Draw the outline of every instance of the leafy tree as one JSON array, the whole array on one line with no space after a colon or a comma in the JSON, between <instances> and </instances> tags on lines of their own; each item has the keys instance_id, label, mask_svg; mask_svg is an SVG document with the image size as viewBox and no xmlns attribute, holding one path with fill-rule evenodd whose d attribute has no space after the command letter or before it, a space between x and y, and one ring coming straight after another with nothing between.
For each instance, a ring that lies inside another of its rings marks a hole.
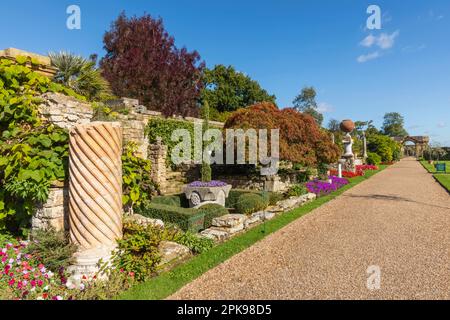
<instances>
[{"instance_id":1,"label":"leafy tree","mask_svg":"<svg viewBox=\"0 0 450 320\"><path fill-rule=\"evenodd\" d=\"M270 94L260 86L258 82L252 79L248 76L235 70L232 66L216 65L213 70L205 69L204 76L204 88L202 92L202 99L208 101L211 108L221 112L227 112L232 111L252 105L259 102L270 102L275 103L276 97Z\"/></svg>"},{"instance_id":2,"label":"leafy tree","mask_svg":"<svg viewBox=\"0 0 450 320\"><path fill-rule=\"evenodd\" d=\"M237 111L229 118L225 124L225 128L260 129L280 129L280 159L307 166L312 165L317 165L323 163L332 163L338 160L340 153L339 147L332 144L330 135L319 127L314 119L309 115L301 113L291 108L281 110L271 103L263 102Z\"/></svg>"},{"instance_id":3,"label":"leafy tree","mask_svg":"<svg viewBox=\"0 0 450 320\"><path fill-rule=\"evenodd\" d=\"M330 132L335 133L339 132L340 130L340 122L338 120L334 119L330 119L328 123L327 128Z\"/></svg>"},{"instance_id":4,"label":"leafy tree","mask_svg":"<svg viewBox=\"0 0 450 320\"><path fill-rule=\"evenodd\" d=\"M100 63L105 78L110 82L113 92L119 96L126 96L138 99L150 109L160 111L165 115L191 115L196 116L198 112L198 100L203 86L201 77L204 63L200 63L200 55L195 51L189 53L185 47L180 49L175 46L174 38L165 31L162 20L153 18L149 15L127 18L123 12L112 25L110 30L104 35L104 48L107 53Z\"/></svg>"},{"instance_id":5,"label":"leafy tree","mask_svg":"<svg viewBox=\"0 0 450 320\"><path fill-rule=\"evenodd\" d=\"M385 135L369 135L367 139L367 143L368 151L378 154L381 158L381 162L390 162L394 160L400 160L400 153L401 149L399 144L389 137Z\"/></svg>"},{"instance_id":6,"label":"leafy tree","mask_svg":"<svg viewBox=\"0 0 450 320\"><path fill-rule=\"evenodd\" d=\"M310 115L316 120L317 124L322 125L324 117L318 110L318 106L316 100L316 92L314 87L304 87L299 95L294 99L293 104L296 110Z\"/></svg>"},{"instance_id":7,"label":"leafy tree","mask_svg":"<svg viewBox=\"0 0 450 320\"><path fill-rule=\"evenodd\" d=\"M62 51L58 53L49 53L52 65L58 68L58 70L54 78L55 82L60 83L72 89L76 92L86 97L90 100L102 100L111 96L109 84L102 76L100 70L95 67L95 60L87 60L82 57L66 52Z\"/></svg>"},{"instance_id":8,"label":"leafy tree","mask_svg":"<svg viewBox=\"0 0 450 320\"><path fill-rule=\"evenodd\" d=\"M382 129L384 134L393 137L397 136L402 137L409 135L408 134L404 127L404 118L400 113L394 112L390 112L392 113L386 113L384 116L384 120Z\"/></svg>"}]
</instances>

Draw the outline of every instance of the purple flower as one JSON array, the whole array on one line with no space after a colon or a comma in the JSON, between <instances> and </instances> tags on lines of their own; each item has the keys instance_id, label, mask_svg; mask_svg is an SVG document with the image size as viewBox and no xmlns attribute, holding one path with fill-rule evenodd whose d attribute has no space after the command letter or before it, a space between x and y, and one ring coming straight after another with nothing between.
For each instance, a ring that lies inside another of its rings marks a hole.
<instances>
[{"instance_id":1,"label":"purple flower","mask_svg":"<svg viewBox=\"0 0 450 320\"><path fill-rule=\"evenodd\" d=\"M321 195L326 195L331 193L332 192L336 191L349 183L347 179L335 177L336 176L330 176L331 183L328 181L324 181L314 180L307 183L306 186L309 192L314 193L320 196Z\"/></svg>"},{"instance_id":2,"label":"purple flower","mask_svg":"<svg viewBox=\"0 0 450 320\"><path fill-rule=\"evenodd\" d=\"M190 187L223 187L227 185L227 183L221 181L217 181L213 180L214 181L206 182L196 181L189 184Z\"/></svg>"}]
</instances>

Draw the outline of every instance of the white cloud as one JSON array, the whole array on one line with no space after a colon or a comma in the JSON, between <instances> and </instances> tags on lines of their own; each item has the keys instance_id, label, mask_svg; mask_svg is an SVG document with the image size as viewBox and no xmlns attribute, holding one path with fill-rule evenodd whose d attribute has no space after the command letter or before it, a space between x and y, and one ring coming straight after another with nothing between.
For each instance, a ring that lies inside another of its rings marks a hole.
<instances>
[{"instance_id":1,"label":"white cloud","mask_svg":"<svg viewBox=\"0 0 450 320\"><path fill-rule=\"evenodd\" d=\"M360 55L357 59L357 62L362 63L364 63L368 61L376 59L382 56L381 55L378 51L364 55Z\"/></svg>"},{"instance_id":2,"label":"white cloud","mask_svg":"<svg viewBox=\"0 0 450 320\"><path fill-rule=\"evenodd\" d=\"M437 125L438 128L445 128L446 127L446 123L444 122L439 122Z\"/></svg>"},{"instance_id":3,"label":"white cloud","mask_svg":"<svg viewBox=\"0 0 450 320\"><path fill-rule=\"evenodd\" d=\"M318 103L318 106L317 111L321 113L329 113L334 111L334 106L325 102L320 102L322 103Z\"/></svg>"},{"instance_id":4,"label":"white cloud","mask_svg":"<svg viewBox=\"0 0 450 320\"><path fill-rule=\"evenodd\" d=\"M393 47L395 43L396 38L400 35L399 29L391 34L383 33L378 36L375 36L371 34L369 35L360 42L360 45L369 48L375 45L376 45L381 49L385 50Z\"/></svg>"}]
</instances>

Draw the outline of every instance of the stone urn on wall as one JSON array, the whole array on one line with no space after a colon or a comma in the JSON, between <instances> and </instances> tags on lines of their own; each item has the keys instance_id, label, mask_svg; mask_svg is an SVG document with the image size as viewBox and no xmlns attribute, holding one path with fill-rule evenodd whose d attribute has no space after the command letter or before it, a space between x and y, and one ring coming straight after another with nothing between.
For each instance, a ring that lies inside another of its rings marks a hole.
<instances>
[{"instance_id":1,"label":"stone urn on wall","mask_svg":"<svg viewBox=\"0 0 450 320\"><path fill-rule=\"evenodd\" d=\"M199 208L204 205L209 204L218 204L225 207L225 202L229 195L232 186L223 182L219 181L215 181L205 182L196 181L184 187L184 192L189 202L191 208Z\"/></svg>"}]
</instances>

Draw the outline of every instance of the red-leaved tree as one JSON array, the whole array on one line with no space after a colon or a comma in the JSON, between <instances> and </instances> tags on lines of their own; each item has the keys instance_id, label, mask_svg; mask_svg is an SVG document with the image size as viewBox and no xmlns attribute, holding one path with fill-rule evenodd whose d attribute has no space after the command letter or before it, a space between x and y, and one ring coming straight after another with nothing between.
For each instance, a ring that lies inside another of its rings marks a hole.
<instances>
[{"instance_id":1,"label":"red-leaved tree","mask_svg":"<svg viewBox=\"0 0 450 320\"><path fill-rule=\"evenodd\" d=\"M332 163L338 160L340 152L338 147L332 143L330 136L320 128L312 116L297 111L291 108L280 110L273 103L263 102L237 111L232 114L225 124L225 128L257 129L280 129L280 159L290 161L294 163L300 163L304 165L317 165L320 163Z\"/></svg>"},{"instance_id":2,"label":"red-leaved tree","mask_svg":"<svg viewBox=\"0 0 450 320\"><path fill-rule=\"evenodd\" d=\"M161 19L154 19L149 15L127 18L123 12L112 25L110 30L104 34L104 47L107 53L100 63L103 75L109 82L114 93L118 96L135 98L152 110L160 111L167 116L171 115L196 116L199 108L197 104L203 86L201 76L204 65L196 51L188 52L186 48L176 48L173 37L166 32Z\"/></svg>"}]
</instances>

